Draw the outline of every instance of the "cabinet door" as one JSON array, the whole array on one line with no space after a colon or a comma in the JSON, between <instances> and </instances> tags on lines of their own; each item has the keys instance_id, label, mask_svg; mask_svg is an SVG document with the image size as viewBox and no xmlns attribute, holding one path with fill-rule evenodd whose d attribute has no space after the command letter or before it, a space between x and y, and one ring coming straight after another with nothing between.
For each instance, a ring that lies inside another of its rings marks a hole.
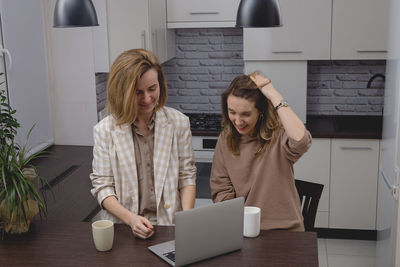
<instances>
[{"instance_id":1,"label":"cabinet door","mask_svg":"<svg viewBox=\"0 0 400 267\"><path fill-rule=\"evenodd\" d=\"M237 11L240 0L197 0L167 0L167 10L168 28L186 28L209 27L235 27Z\"/></svg>"},{"instance_id":2,"label":"cabinet door","mask_svg":"<svg viewBox=\"0 0 400 267\"><path fill-rule=\"evenodd\" d=\"M332 139L331 170L330 214L329 221L329 228L359 229L376 229L376 212L377 186L379 151L379 140L368 140Z\"/></svg>"},{"instance_id":3,"label":"cabinet door","mask_svg":"<svg viewBox=\"0 0 400 267\"><path fill-rule=\"evenodd\" d=\"M166 23L166 0L149 0L149 14L150 36L151 50L155 53L158 58L160 62L164 62L170 59L175 56L175 41L174 43L175 36L173 30L167 32ZM171 42L173 38L173 49L169 49L171 48L170 40Z\"/></svg>"},{"instance_id":4,"label":"cabinet door","mask_svg":"<svg viewBox=\"0 0 400 267\"><path fill-rule=\"evenodd\" d=\"M327 138L320 138L316 139L313 139L311 147L300 159L294 166L295 174L295 179L318 183L324 185L324 187L320 201L318 206L318 210L316 220L315 227L328 227L329 199L329 194L330 190L329 186L330 182L330 159L331 139Z\"/></svg>"},{"instance_id":5,"label":"cabinet door","mask_svg":"<svg viewBox=\"0 0 400 267\"><path fill-rule=\"evenodd\" d=\"M288 102L292 108L303 122L306 122L306 107L307 85L307 61L245 61L245 73L248 74L254 71L258 70L271 79L274 85Z\"/></svg>"},{"instance_id":6,"label":"cabinet door","mask_svg":"<svg viewBox=\"0 0 400 267\"><path fill-rule=\"evenodd\" d=\"M300 59L307 60L330 59L330 53L331 5L331 0L301 0L297 1L287 0L280 0L279 2L283 27L273 28L244 28L244 60L296 60Z\"/></svg>"},{"instance_id":7,"label":"cabinet door","mask_svg":"<svg viewBox=\"0 0 400 267\"><path fill-rule=\"evenodd\" d=\"M332 31L332 50L331 59L385 59L387 51L388 25L389 9L389 4L390 0L333 0Z\"/></svg>"},{"instance_id":8,"label":"cabinet door","mask_svg":"<svg viewBox=\"0 0 400 267\"><path fill-rule=\"evenodd\" d=\"M127 50L135 48L142 48L151 50L150 43L148 16L148 0L107 0L108 30L110 62L111 65L118 55Z\"/></svg>"}]
</instances>

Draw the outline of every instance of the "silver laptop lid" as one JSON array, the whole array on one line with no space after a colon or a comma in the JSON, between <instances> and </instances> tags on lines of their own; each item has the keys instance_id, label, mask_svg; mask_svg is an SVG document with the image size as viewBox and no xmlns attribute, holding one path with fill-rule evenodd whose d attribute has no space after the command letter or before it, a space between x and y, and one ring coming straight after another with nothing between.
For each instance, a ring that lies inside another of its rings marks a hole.
<instances>
[{"instance_id":1,"label":"silver laptop lid","mask_svg":"<svg viewBox=\"0 0 400 267\"><path fill-rule=\"evenodd\" d=\"M216 203L209 206L205 206L194 209L175 213L175 266L180 266L236 250L241 249L243 241L243 228L244 198L240 197L234 199Z\"/></svg>"}]
</instances>

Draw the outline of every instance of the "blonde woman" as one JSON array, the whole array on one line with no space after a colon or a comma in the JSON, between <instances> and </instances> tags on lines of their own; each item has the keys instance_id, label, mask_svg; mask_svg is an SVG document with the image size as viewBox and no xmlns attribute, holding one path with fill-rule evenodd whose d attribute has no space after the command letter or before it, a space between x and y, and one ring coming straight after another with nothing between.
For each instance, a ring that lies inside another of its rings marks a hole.
<instances>
[{"instance_id":1,"label":"blonde woman","mask_svg":"<svg viewBox=\"0 0 400 267\"><path fill-rule=\"evenodd\" d=\"M144 239L154 235L154 225L172 225L174 221L174 215L176 211L189 209L193 208L195 199L195 181L196 169L194 163L189 118L177 110L165 106L167 95L167 88L165 76L157 59L151 52L141 49L133 49L123 53L116 59L111 68L107 84L107 108L110 115L98 123L94 128L93 171L90 176L93 187L91 191L103 209L101 213L102 217L118 223L122 222L130 226L134 235Z\"/></svg>"},{"instance_id":2,"label":"blonde woman","mask_svg":"<svg viewBox=\"0 0 400 267\"><path fill-rule=\"evenodd\" d=\"M213 202L223 201L241 196L245 197L245 205L261 207L261 229L286 229L300 231L304 231L303 219L301 214L299 198L294 181L293 165L308 149L311 144L311 135L305 128L302 122L275 88L269 79L258 73L249 76L243 75L236 77L222 95L222 116L224 128L220 135L217 143L212 166L210 181Z\"/></svg>"}]
</instances>

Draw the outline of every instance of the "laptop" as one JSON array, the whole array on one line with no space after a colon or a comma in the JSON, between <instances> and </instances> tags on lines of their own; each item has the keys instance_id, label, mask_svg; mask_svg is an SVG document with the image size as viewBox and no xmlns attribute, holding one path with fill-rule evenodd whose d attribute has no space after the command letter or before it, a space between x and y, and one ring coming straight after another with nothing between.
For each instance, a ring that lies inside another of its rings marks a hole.
<instances>
[{"instance_id":1,"label":"laptop","mask_svg":"<svg viewBox=\"0 0 400 267\"><path fill-rule=\"evenodd\" d=\"M181 266L233 251L242 249L243 236L244 197L240 197L234 199L216 203L208 206L204 206L184 211L177 212L175 215L175 240L161 243L147 248L160 257L172 266Z\"/></svg>"}]
</instances>

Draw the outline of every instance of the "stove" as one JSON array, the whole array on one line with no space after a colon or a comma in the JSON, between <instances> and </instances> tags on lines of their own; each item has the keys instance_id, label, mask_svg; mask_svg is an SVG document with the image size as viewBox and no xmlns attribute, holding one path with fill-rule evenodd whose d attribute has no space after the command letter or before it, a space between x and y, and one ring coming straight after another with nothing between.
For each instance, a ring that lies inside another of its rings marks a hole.
<instances>
[{"instance_id":1,"label":"stove","mask_svg":"<svg viewBox=\"0 0 400 267\"><path fill-rule=\"evenodd\" d=\"M220 132L222 128L221 123L221 114L207 113L189 113L191 114L186 114L189 118L192 132L195 131L207 131Z\"/></svg>"},{"instance_id":2,"label":"stove","mask_svg":"<svg viewBox=\"0 0 400 267\"><path fill-rule=\"evenodd\" d=\"M197 170L196 189L196 198L204 198L211 199L211 194L209 180L213 156L218 137L219 134L222 128L221 123L221 114L203 113L192 113L190 114L186 114L190 120L191 130L193 135L192 140L193 147Z\"/></svg>"}]
</instances>

